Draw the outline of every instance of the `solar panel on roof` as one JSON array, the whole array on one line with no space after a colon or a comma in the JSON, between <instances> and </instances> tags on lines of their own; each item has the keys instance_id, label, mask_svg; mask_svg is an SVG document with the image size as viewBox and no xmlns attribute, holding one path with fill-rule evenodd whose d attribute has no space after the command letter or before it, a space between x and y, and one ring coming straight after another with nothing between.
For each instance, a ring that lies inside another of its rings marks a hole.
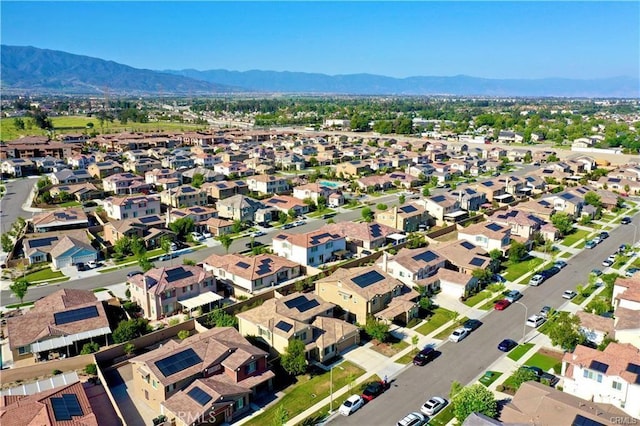
<instances>
[{"instance_id":1,"label":"solar panel on roof","mask_svg":"<svg viewBox=\"0 0 640 426\"><path fill-rule=\"evenodd\" d=\"M502 226L495 223L490 223L486 225L486 228L491 230L494 231L499 231L503 229Z\"/></svg>"},{"instance_id":2,"label":"solar panel on roof","mask_svg":"<svg viewBox=\"0 0 640 426\"><path fill-rule=\"evenodd\" d=\"M250 265L244 262L240 261L235 265L241 268L245 269L249 268Z\"/></svg>"},{"instance_id":3,"label":"solar panel on roof","mask_svg":"<svg viewBox=\"0 0 640 426\"><path fill-rule=\"evenodd\" d=\"M89 306L81 308L62 312L54 313L54 320L56 325L61 325L78 321L96 317L99 315L98 311L96 306Z\"/></svg>"},{"instance_id":4,"label":"solar panel on roof","mask_svg":"<svg viewBox=\"0 0 640 426\"><path fill-rule=\"evenodd\" d=\"M139 218L139 222L144 224L159 221L160 219L156 216L149 216L145 217Z\"/></svg>"},{"instance_id":5,"label":"solar panel on roof","mask_svg":"<svg viewBox=\"0 0 640 426\"><path fill-rule=\"evenodd\" d=\"M606 372L609 366L610 365L594 360L592 360L589 367L591 369L599 372L604 373Z\"/></svg>"},{"instance_id":6,"label":"solar panel on roof","mask_svg":"<svg viewBox=\"0 0 640 426\"><path fill-rule=\"evenodd\" d=\"M379 224L373 224L375 225L370 225L370 229L372 237L376 238L381 236L382 235L381 228Z\"/></svg>"},{"instance_id":7,"label":"solar panel on roof","mask_svg":"<svg viewBox=\"0 0 640 426\"><path fill-rule=\"evenodd\" d=\"M54 242L58 240L57 236L53 237L50 237L34 239L29 241L29 246L33 248L45 247L50 245Z\"/></svg>"},{"instance_id":8,"label":"solar panel on roof","mask_svg":"<svg viewBox=\"0 0 640 426\"><path fill-rule=\"evenodd\" d=\"M76 394L64 394L60 397L56 397L50 399L54 415L55 421L67 421L72 420L72 416L79 416L84 415Z\"/></svg>"},{"instance_id":9,"label":"solar panel on roof","mask_svg":"<svg viewBox=\"0 0 640 426\"><path fill-rule=\"evenodd\" d=\"M365 288L377 282L384 280L384 276L378 272L373 270L356 277L352 278L352 281L361 288Z\"/></svg>"},{"instance_id":10,"label":"solar panel on roof","mask_svg":"<svg viewBox=\"0 0 640 426\"><path fill-rule=\"evenodd\" d=\"M435 202L440 202L445 200L447 198L443 195L437 195L430 198Z\"/></svg>"},{"instance_id":11,"label":"solar panel on roof","mask_svg":"<svg viewBox=\"0 0 640 426\"><path fill-rule=\"evenodd\" d=\"M302 296L297 296L296 298L289 300L285 302L284 303L287 308L292 309L297 307L302 304L303 304L307 301L306 297L301 295Z\"/></svg>"},{"instance_id":12,"label":"solar panel on roof","mask_svg":"<svg viewBox=\"0 0 640 426\"><path fill-rule=\"evenodd\" d=\"M639 374L640 376L640 365L639 365L632 363L628 363L626 370L627 371L635 374Z\"/></svg>"},{"instance_id":13,"label":"solar panel on roof","mask_svg":"<svg viewBox=\"0 0 640 426\"><path fill-rule=\"evenodd\" d=\"M420 260L426 262L430 262L438 257L437 256L436 254L429 250L422 253L416 255L411 258L414 260Z\"/></svg>"},{"instance_id":14,"label":"solar panel on roof","mask_svg":"<svg viewBox=\"0 0 640 426\"><path fill-rule=\"evenodd\" d=\"M417 211L417 210L414 206L410 205L406 205L406 206L399 207L401 208L399 209L405 213L411 213Z\"/></svg>"},{"instance_id":15,"label":"solar panel on roof","mask_svg":"<svg viewBox=\"0 0 640 426\"><path fill-rule=\"evenodd\" d=\"M467 241L464 241L460 243L461 246L468 250L471 250L475 248L475 246L471 243Z\"/></svg>"},{"instance_id":16,"label":"solar panel on roof","mask_svg":"<svg viewBox=\"0 0 640 426\"><path fill-rule=\"evenodd\" d=\"M311 300L307 300L305 303L298 305L296 309L301 313L303 313L311 309L320 305L320 304L317 300L313 299Z\"/></svg>"},{"instance_id":17,"label":"solar panel on roof","mask_svg":"<svg viewBox=\"0 0 640 426\"><path fill-rule=\"evenodd\" d=\"M178 267L178 268L171 269L165 271L167 278L166 278L168 282L172 282L192 276L194 274L190 271L186 270L182 267Z\"/></svg>"},{"instance_id":18,"label":"solar panel on roof","mask_svg":"<svg viewBox=\"0 0 640 426\"><path fill-rule=\"evenodd\" d=\"M201 358L196 353L193 349L189 348L161 360L155 362L156 367L160 370L163 375L167 377L202 362Z\"/></svg>"},{"instance_id":19,"label":"solar panel on roof","mask_svg":"<svg viewBox=\"0 0 640 426\"><path fill-rule=\"evenodd\" d=\"M471 259L470 264L474 266L480 266L484 264L485 262L485 260L477 257L475 257Z\"/></svg>"},{"instance_id":20,"label":"solar panel on roof","mask_svg":"<svg viewBox=\"0 0 640 426\"><path fill-rule=\"evenodd\" d=\"M571 426L604 426L604 424L595 420L585 417L579 414L578 413L571 424Z\"/></svg>"},{"instance_id":21,"label":"solar panel on roof","mask_svg":"<svg viewBox=\"0 0 640 426\"><path fill-rule=\"evenodd\" d=\"M257 272L259 275L264 275L271 272L272 271L271 267L272 261L271 259L263 259L260 263L258 267Z\"/></svg>"},{"instance_id":22,"label":"solar panel on roof","mask_svg":"<svg viewBox=\"0 0 640 426\"><path fill-rule=\"evenodd\" d=\"M293 325L281 320L274 326L277 328L285 332L289 332L293 327Z\"/></svg>"},{"instance_id":23,"label":"solar panel on roof","mask_svg":"<svg viewBox=\"0 0 640 426\"><path fill-rule=\"evenodd\" d=\"M199 405L203 406L209 402L212 398L212 397L200 388L196 386L189 391L188 390L187 395L197 402Z\"/></svg>"}]
</instances>

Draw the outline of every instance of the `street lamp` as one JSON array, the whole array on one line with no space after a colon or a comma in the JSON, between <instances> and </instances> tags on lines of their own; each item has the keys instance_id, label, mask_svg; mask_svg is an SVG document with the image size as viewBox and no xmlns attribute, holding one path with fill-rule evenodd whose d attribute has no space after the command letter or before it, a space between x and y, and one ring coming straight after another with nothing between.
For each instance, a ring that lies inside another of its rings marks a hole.
<instances>
[{"instance_id":1,"label":"street lamp","mask_svg":"<svg viewBox=\"0 0 640 426\"><path fill-rule=\"evenodd\" d=\"M525 343L526 329L526 323L528 316L528 309L526 305L521 302L517 301L515 301L514 304L518 304L524 307L525 311L525 320L523 324L523 334L522 341L523 345Z\"/></svg>"},{"instance_id":2,"label":"street lamp","mask_svg":"<svg viewBox=\"0 0 640 426\"><path fill-rule=\"evenodd\" d=\"M329 413L332 413L333 411L333 366L332 364L330 371L330 408Z\"/></svg>"}]
</instances>

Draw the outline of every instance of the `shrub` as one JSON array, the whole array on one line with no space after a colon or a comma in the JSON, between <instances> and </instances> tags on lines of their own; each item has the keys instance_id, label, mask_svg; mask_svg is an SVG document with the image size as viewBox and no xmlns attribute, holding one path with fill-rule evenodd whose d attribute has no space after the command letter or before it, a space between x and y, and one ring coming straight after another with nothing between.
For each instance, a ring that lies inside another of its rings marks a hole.
<instances>
[{"instance_id":1,"label":"shrub","mask_svg":"<svg viewBox=\"0 0 640 426\"><path fill-rule=\"evenodd\" d=\"M95 364L89 364L85 366L84 371L86 374L91 375L97 375L97 365Z\"/></svg>"},{"instance_id":2,"label":"shrub","mask_svg":"<svg viewBox=\"0 0 640 426\"><path fill-rule=\"evenodd\" d=\"M99 349L99 344L95 342L92 342L84 344L81 350L81 354L89 354L97 352Z\"/></svg>"},{"instance_id":3,"label":"shrub","mask_svg":"<svg viewBox=\"0 0 640 426\"><path fill-rule=\"evenodd\" d=\"M54 369L52 372L53 375L57 375L62 374L62 371L57 369Z\"/></svg>"}]
</instances>

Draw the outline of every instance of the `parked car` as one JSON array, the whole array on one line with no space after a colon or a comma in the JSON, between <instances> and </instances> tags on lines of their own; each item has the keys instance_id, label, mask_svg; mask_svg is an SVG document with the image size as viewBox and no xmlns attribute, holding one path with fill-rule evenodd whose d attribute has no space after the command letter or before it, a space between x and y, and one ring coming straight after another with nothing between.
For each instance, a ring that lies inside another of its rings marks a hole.
<instances>
[{"instance_id":1,"label":"parked car","mask_svg":"<svg viewBox=\"0 0 640 426\"><path fill-rule=\"evenodd\" d=\"M603 240L599 237L596 237L591 240L596 244L596 245L601 243L602 241Z\"/></svg>"},{"instance_id":2,"label":"parked car","mask_svg":"<svg viewBox=\"0 0 640 426\"><path fill-rule=\"evenodd\" d=\"M191 232L191 237L192 237L194 241L199 241L197 242L204 241L205 239L200 233L196 232Z\"/></svg>"},{"instance_id":3,"label":"parked car","mask_svg":"<svg viewBox=\"0 0 640 426\"><path fill-rule=\"evenodd\" d=\"M620 223L623 224L630 224L631 222L631 218L628 216L626 216L622 218Z\"/></svg>"},{"instance_id":4,"label":"parked car","mask_svg":"<svg viewBox=\"0 0 640 426\"><path fill-rule=\"evenodd\" d=\"M598 276L602 275L602 271L598 269L592 269L590 273L594 275Z\"/></svg>"},{"instance_id":5,"label":"parked car","mask_svg":"<svg viewBox=\"0 0 640 426\"><path fill-rule=\"evenodd\" d=\"M545 278L544 276L540 274L536 274L530 279L529 284L529 285L534 286L538 286L544 282Z\"/></svg>"},{"instance_id":6,"label":"parked car","mask_svg":"<svg viewBox=\"0 0 640 426\"><path fill-rule=\"evenodd\" d=\"M432 347L428 347L421 350L413 359L413 365L424 366L430 361L435 358L436 352Z\"/></svg>"},{"instance_id":7,"label":"parked car","mask_svg":"<svg viewBox=\"0 0 640 426\"><path fill-rule=\"evenodd\" d=\"M575 291L569 290L565 290L562 295L562 298L567 299L569 300L574 298L577 294Z\"/></svg>"},{"instance_id":8,"label":"parked car","mask_svg":"<svg viewBox=\"0 0 640 426\"><path fill-rule=\"evenodd\" d=\"M505 299L512 303L513 303L521 298L522 298L523 295L517 290L510 290L505 297Z\"/></svg>"},{"instance_id":9,"label":"parked car","mask_svg":"<svg viewBox=\"0 0 640 426\"><path fill-rule=\"evenodd\" d=\"M301 226L307 223L305 222L307 221L301 220L297 220L299 221L294 222L294 226Z\"/></svg>"},{"instance_id":10,"label":"parked car","mask_svg":"<svg viewBox=\"0 0 640 426\"><path fill-rule=\"evenodd\" d=\"M627 249L627 245L625 244L621 244L616 252L616 254L621 254L625 253Z\"/></svg>"},{"instance_id":11,"label":"parked car","mask_svg":"<svg viewBox=\"0 0 640 426\"><path fill-rule=\"evenodd\" d=\"M202 232L202 235L205 239L212 238L212 236L211 232L205 231L206 232Z\"/></svg>"},{"instance_id":12,"label":"parked car","mask_svg":"<svg viewBox=\"0 0 640 426\"><path fill-rule=\"evenodd\" d=\"M614 261L610 260L612 259L607 258L602 262L602 266L607 267L609 267L613 265Z\"/></svg>"},{"instance_id":13,"label":"parked car","mask_svg":"<svg viewBox=\"0 0 640 426\"><path fill-rule=\"evenodd\" d=\"M251 237L255 237L254 238L266 235L266 233L262 231L257 231L253 233L252 232Z\"/></svg>"},{"instance_id":14,"label":"parked car","mask_svg":"<svg viewBox=\"0 0 640 426\"><path fill-rule=\"evenodd\" d=\"M640 268L634 267L629 267L625 272L625 277L631 277L640 270Z\"/></svg>"},{"instance_id":15,"label":"parked car","mask_svg":"<svg viewBox=\"0 0 640 426\"><path fill-rule=\"evenodd\" d=\"M282 229L290 229L294 227L295 225L292 223L287 223L283 225Z\"/></svg>"},{"instance_id":16,"label":"parked car","mask_svg":"<svg viewBox=\"0 0 640 426\"><path fill-rule=\"evenodd\" d=\"M540 368L535 366L531 366L523 365L525 366L519 367L522 369L532 371L536 376L538 380L541 378L544 373L544 371Z\"/></svg>"},{"instance_id":17,"label":"parked car","mask_svg":"<svg viewBox=\"0 0 640 426\"><path fill-rule=\"evenodd\" d=\"M99 264L97 261L88 261L86 264L87 267L91 269L96 268L100 265Z\"/></svg>"},{"instance_id":18,"label":"parked car","mask_svg":"<svg viewBox=\"0 0 640 426\"><path fill-rule=\"evenodd\" d=\"M86 264L82 263L78 263L77 265L76 263L76 267L78 271L86 271L88 269Z\"/></svg>"},{"instance_id":19,"label":"parked car","mask_svg":"<svg viewBox=\"0 0 640 426\"><path fill-rule=\"evenodd\" d=\"M539 315L545 317L543 318L548 318L548 317L551 312L552 308L549 306L543 306L543 307L540 312Z\"/></svg>"},{"instance_id":20,"label":"parked car","mask_svg":"<svg viewBox=\"0 0 640 426\"><path fill-rule=\"evenodd\" d=\"M454 330L449 337L448 340L452 342L459 342L469 335L469 330L464 328L459 328L455 330Z\"/></svg>"},{"instance_id":21,"label":"parked car","mask_svg":"<svg viewBox=\"0 0 640 426\"><path fill-rule=\"evenodd\" d=\"M497 347L500 351L504 352L508 352L512 349L518 345L519 344L515 341L511 339L505 339L499 343Z\"/></svg>"},{"instance_id":22,"label":"parked car","mask_svg":"<svg viewBox=\"0 0 640 426\"><path fill-rule=\"evenodd\" d=\"M589 249L593 249L597 244L592 240L590 240L585 243L585 248Z\"/></svg>"},{"instance_id":23,"label":"parked car","mask_svg":"<svg viewBox=\"0 0 640 426\"><path fill-rule=\"evenodd\" d=\"M600 232L599 236L601 240L607 239L609 237L609 233L605 231L601 231L603 232Z\"/></svg>"},{"instance_id":24,"label":"parked car","mask_svg":"<svg viewBox=\"0 0 640 426\"><path fill-rule=\"evenodd\" d=\"M425 424L426 420L424 416L420 413L416 412L412 412L407 415L397 423L397 426L421 426Z\"/></svg>"},{"instance_id":25,"label":"parked car","mask_svg":"<svg viewBox=\"0 0 640 426\"><path fill-rule=\"evenodd\" d=\"M478 328L482 325L482 322L476 319L467 319L461 326L471 332Z\"/></svg>"},{"instance_id":26,"label":"parked car","mask_svg":"<svg viewBox=\"0 0 640 426\"><path fill-rule=\"evenodd\" d=\"M549 268L541 271L538 273L541 275L546 279L550 278L560 272L560 268L556 266L553 266Z\"/></svg>"},{"instance_id":27,"label":"parked car","mask_svg":"<svg viewBox=\"0 0 640 426\"><path fill-rule=\"evenodd\" d=\"M128 273L127 272L127 277L130 278L136 275L139 275L143 273L142 271L134 270L136 271L132 271Z\"/></svg>"},{"instance_id":28,"label":"parked car","mask_svg":"<svg viewBox=\"0 0 640 426\"><path fill-rule=\"evenodd\" d=\"M364 405L364 399L359 395L353 395L343 402L343 403L339 408L339 413L344 416L348 416L356 411Z\"/></svg>"},{"instance_id":29,"label":"parked car","mask_svg":"<svg viewBox=\"0 0 640 426\"><path fill-rule=\"evenodd\" d=\"M538 315L531 315L526 321L526 326L536 328L543 324L545 321L545 317Z\"/></svg>"},{"instance_id":30,"label":"parked car","mask_svg":"<svg viewBox=\"0 0 640 426\"><path fill-rule=\"evenodd\" d=\"M172 242L170 245L170 249L171 251L175 251L178 250L178 245L176 243Z\"/></svg>"},{"instance_id":31,"label":"parked car","mask_svg":"<svg viewBox=\"0 0 640 426\"><path fill-rule=\"evenodd\" d=\"M447 405L447 401L443 398L435 396L436 397L432 397L423 404L421 408L421 412L428 416L433 416L443 409Z\"/></svg>"},{"instance_id":32,"label":"parked car","mask_svg":"<svg viewBox=\"0 0 640 426\"><path fill-rule=\"evenodd\" d=\"M494 281L498 283L506 283L507 281L502 275L498 274L494 274L492 278L493 280Z\"/></svg>"},{"instance_id":33,"label":"parked car","mask_svg":"<svg viewBox=\"0 0 640 426\"><path fill-rule=\"evenodd\" d=\"M250 249L254 248L255 247L263 246L265 244L259 241L251 241L247 243L246 242L246 247Z\"/></svg>"},{"instance_id":34,"label":"parked car","mask_svg":"<svg viewBox=\"0 0 640 426\"><path fill-rule=\"evenodd\" d=\"M498 301L497 301L494 306L494 309L497 310L504 310L512 303L505 299L503 299Z\"/></svg>"},{"instance_id":35,"label":"parked car","mask_svg":"<svg viewBox=\"0 0 640 426\"><path fill-rule=\"evenodd\" d=\"M566 261L560 260L559 260L554 263L554 266L560 269L562 269L568 265Z\"/></svg>"},{"instance_id":36,"label":"parked car","mask_svg":"<svg viewBox=\"0 0 640 426\"><path fill-rule=\"evenodd\" d=\"M370 401L372 400L381 394L386 390L386 384L381 381L376 382L372 382L367 385L361 395L365 401Z\"/></svg>"}]
</instances>

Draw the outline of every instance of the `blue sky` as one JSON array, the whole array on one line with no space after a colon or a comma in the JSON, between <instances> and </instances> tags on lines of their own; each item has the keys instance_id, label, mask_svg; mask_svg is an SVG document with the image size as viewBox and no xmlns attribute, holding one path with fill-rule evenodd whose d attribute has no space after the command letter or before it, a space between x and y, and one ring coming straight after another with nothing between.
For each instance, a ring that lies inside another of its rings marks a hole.
<instances>
[{"instance_id":1,"label":"blue sky","mask_svg":"<svg viewBox=\"0 0 640 426\"><path fill-rule=\"evenodd\" d=\"M547 77L592 78L623 76L639 77L640 71L640 2L392 2L150 2L25 2L1 1L1 38L4 45L28 45L107 59L139 68L160 69L207 69L299 71L331 74L372 73L396 77L469 75L490 78L538 78Z\"/></svg>"}]
</instances>

